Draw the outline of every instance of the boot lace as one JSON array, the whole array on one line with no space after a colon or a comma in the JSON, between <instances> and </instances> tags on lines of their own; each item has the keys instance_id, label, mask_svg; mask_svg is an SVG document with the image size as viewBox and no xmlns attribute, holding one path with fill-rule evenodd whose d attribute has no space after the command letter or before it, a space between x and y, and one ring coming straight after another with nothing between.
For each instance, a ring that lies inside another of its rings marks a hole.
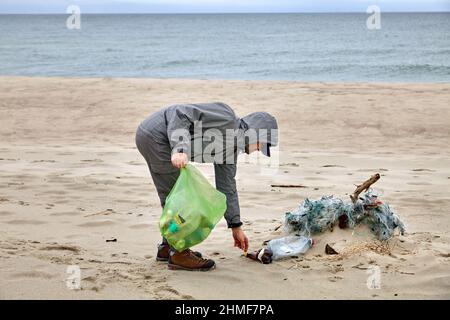
<instances>
[{"instance_id":1,"label":"boot lace","mask_svg":"<svg viewBox=\"0 0 450 320\"><path fill-rule=\"evenodd\" d=\"M201 258L196 255L195 254L192 250L188 249L189 256L201 262L206 262L207 260L208 259Z\"/></svg>"}]
</instances>

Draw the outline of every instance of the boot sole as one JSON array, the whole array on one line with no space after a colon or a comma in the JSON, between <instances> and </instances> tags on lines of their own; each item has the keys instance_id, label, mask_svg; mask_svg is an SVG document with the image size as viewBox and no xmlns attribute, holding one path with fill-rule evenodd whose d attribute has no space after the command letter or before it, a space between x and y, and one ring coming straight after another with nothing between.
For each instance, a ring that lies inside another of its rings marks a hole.
<instances>
[{"instance_id":1,"label":"boot sole","mask_svg":"<svg viewBox=\"0 0 450 320\"><path fill-rule=\"evenodd\" d=\"M177 270L194 271L207 271L215 269L216 265L215 264L212 266L208 268L195 268L197 269L188 268L173 264L168 264L168 269L173 270Z\"/></svg>"},{"instance_id":2,"label":"boot sole","mask_svg":"<svg viewBox=\"0 0 450 320\"><path fill-rule=\"evenodd\" d=\"M161 262L168 262L169 260L169 258L156 257L156 261ZM202 258L202 257L201 255L197 255L197 257Z\"/></svg>"}]
</instances>

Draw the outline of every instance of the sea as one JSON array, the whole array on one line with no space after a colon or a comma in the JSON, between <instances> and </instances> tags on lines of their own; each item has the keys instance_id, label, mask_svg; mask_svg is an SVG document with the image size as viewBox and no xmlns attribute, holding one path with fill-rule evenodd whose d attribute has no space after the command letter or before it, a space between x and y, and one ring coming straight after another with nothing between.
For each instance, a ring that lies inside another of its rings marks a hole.
<instances>
[{"instance_id":1,"label":"sea","mask_svg":"<svg viewBox=\"0 0 450 320\"><path fill-rule=\"evenodd\" d=\"M250 14L81 14L78 21L69 15L0 15L0 75L92 77L137 77L162 78L276 80L342 82L450 82L450 13L381 13L375 25L370 14L362 13L308 13Z\"/></svg>"}]
</instances>

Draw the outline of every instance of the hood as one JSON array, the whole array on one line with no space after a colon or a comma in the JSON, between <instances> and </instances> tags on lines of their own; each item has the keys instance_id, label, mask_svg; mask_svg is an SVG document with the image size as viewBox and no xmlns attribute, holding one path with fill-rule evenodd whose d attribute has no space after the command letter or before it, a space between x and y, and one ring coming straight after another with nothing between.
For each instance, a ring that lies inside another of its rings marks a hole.
<instances>
[{"instance_id":1,"label":"hood","mask_svg":"<svg viewBox=\"0 0 450 320\"><path fill-rule=\"evenodd\" d=\"M249 143L254 143L258 142L263 143L263 149L261 150L266 156L270 156L270 146L278 146L278 127L276 119L273 116L266 112L255 112L241 118L245 132L252 128L256 133L256 137L253 135L248 135L249 139Z\"/></svg>"}]
</instances>

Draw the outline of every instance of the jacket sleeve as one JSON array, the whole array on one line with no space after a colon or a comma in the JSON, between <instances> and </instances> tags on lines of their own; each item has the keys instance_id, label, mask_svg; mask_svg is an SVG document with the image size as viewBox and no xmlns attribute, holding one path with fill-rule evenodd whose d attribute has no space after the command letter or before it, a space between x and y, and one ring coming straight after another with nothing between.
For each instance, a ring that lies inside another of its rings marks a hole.
<instances>
[{"instance_id":1,"label":"jacket sleeve","mask_svg":"<svg viewBox=\"0 0 450 320\"><path fill-rule=\"evenodd\" d=\"M199 111L184 105L180 105L167 111L166 115L167 125L167 134L172 151L173 152L181 152L189 154L190 152L190 147L191 137L189 131L190 128L193 123L200 118Z\"/></svg>"},{"instance_id":2,"label":"jacket sleeve","mask_svg":"<svg viewBox=\"0 0 450 320\"><path fill-rule=\"evenodd\" d=\"M236 164L214 164L215 172L215 176L216 188L220 191L226 195L227 201L227 209L225 213L225 218L227 222L228 228L232 228L241 226L239 202L235 178L237 168Z\"/></svg>"}]
</instances>

